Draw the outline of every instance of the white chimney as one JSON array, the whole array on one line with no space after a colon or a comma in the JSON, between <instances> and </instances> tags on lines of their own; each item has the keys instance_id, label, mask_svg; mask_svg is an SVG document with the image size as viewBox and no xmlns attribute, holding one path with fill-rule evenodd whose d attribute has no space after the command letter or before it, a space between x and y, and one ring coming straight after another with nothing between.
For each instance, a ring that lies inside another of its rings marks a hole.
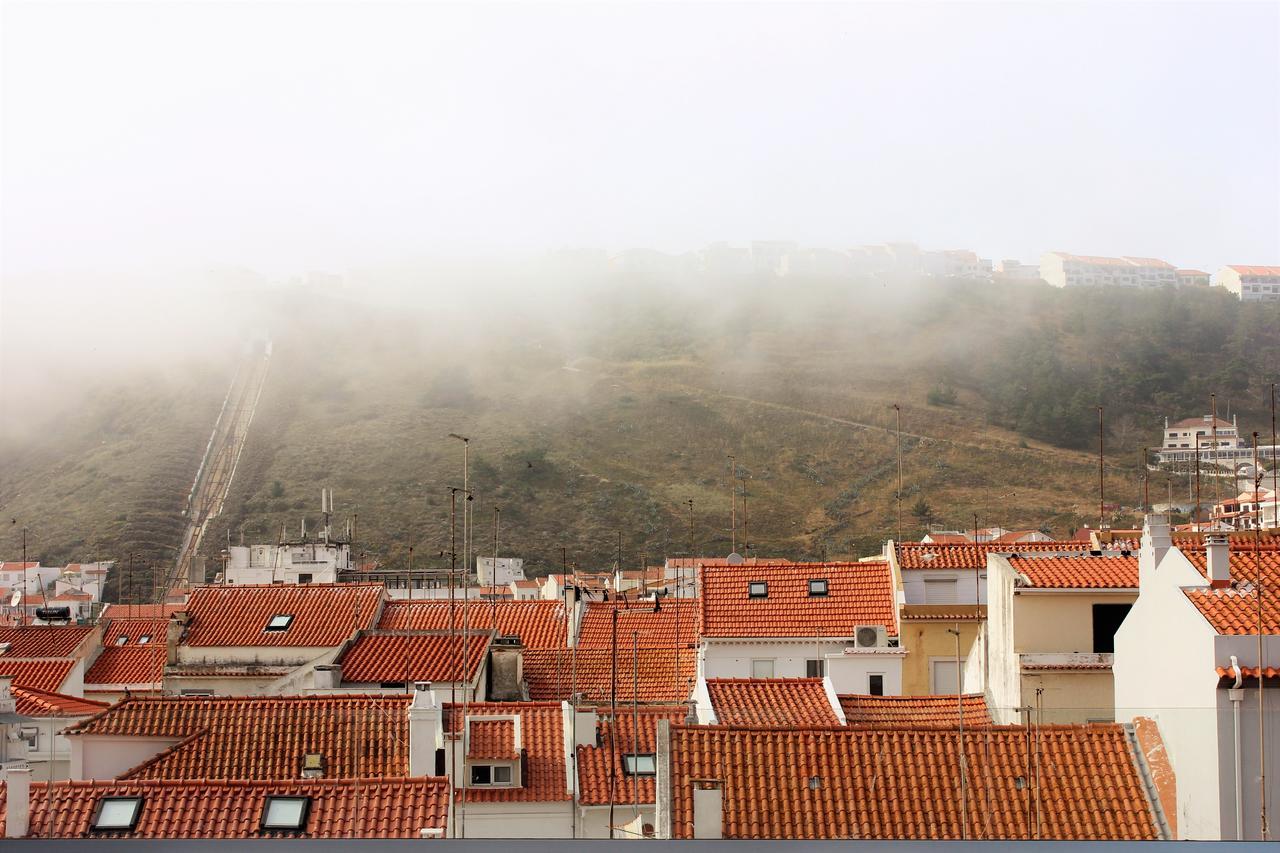
<instances>
[{"instance_id":1,"label":"white chimney","mask_svg":"<svg viewBox=\"0 0 1280 853\"><path fill-rule=\"evenodd\" d=\"M441 709L433 693L429 682L415 682L412 700L408 710L409 724L409 775L413 777L436 776L436 752L439 747L442 721Z\"/></svg>"},{"instance_id":2,"label":"white chimney","mask_svg":"<svg viewBox=\"0 0 1280 853\"><path fill-rule=\"evenodd\" d=\"M28 835L30 811L30 782L31 772L28 766L9 767L5 772L5 780L7 784L6 809L6 838L21 838Z\"/></svg>"},{"instance_id":3,"label":"white chimney","mask_svg":"<svg viewBox=\"0 0 1280 853\"><path fill-rule=\"evenodd\" d=\"M1172 540L1168 517L1162 514L1147 514L1144 519L1143 533L1141 539L1141 550L1150 554L1150 566L1153 570L1172 546Z\"/></svg>"},{"instance_id":4,"label":"white chimney","mask_svg":"<svg viewBox=\"0 0 1280 853\"><path fill-rule=\"evenodd\" d=\"M324 664L313 666L313 685L315 690L335 690L341 686L343 669L341 664Z\"/></svg>"},{"instance_id":5,"label":"white chimney","mask_svg":"<svg viewBox=\"0 0 1280 853\"><path fill-rule=\"evenodd\" d=\"M694 782L693 799L693 839L719 839L723 837L723 795L721 781L703 780Z\"/></svg>"},{"instance_id":6,"label":"white chimney","mask_svg":"<svg viewBox=\"0 0 1280 853\"><path fill-rule=\"evenodd\" d=\"M1205 540L1207 559L1207 570L1211 586L1215 588L1227 587L1230 583L1229 551L1228 538L1224 535L1208 535Z\"/></svg>"},{"instance_id":7,"label":"white chimney","mask_svg":"<svg viewBox=\"0 0 1280 853\"><path fill-rule=\"evenodd\" d=\"M594 706L582 705L582 698L579 696L579 705L574 708L574 733L575 747L586 746L597 747L597 714Z\"/></svg>"}]
</instances>

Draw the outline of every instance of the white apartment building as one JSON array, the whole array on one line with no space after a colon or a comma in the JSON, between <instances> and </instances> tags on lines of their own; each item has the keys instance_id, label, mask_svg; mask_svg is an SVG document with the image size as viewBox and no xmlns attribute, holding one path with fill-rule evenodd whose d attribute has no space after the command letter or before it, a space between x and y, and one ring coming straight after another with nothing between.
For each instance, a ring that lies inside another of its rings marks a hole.
<instances>
[{"instance_id":1,"label":"white apartment building","mask_svg":"<svg viewBox=\"0 0 1280 853\"><path fill-rule=\"evenodd\" d=\"M1187 418L1171 424L1166 420L1161 446L1155 457L1160 464L1193 462L1198 456L1202 465L1216 462L1234 465L1252 461L1254 449L1242 439L1235 416L1229 421L1219 418L1215 421L1212 415L1204 415L1199 417ZM1260 445L1257 449L1260 460L1265 460L1275 457L1275 448Z\"/></svg>"},{"instance_id":2,"label":"white apartment building","mask_svg":"<svg viewBox=\"0 0 1280 853\"><path fill-rule=\"evenodd\" d=\"M1034 282L1040 280L1040 267L1036 264L1026 264L1014 259L1004 259L996 263L993 278L998 281L1015 282Z\"/></svg>"},{"instance_id":3,"label":"white apartment building","mask_svg":"<svg viewBox=\"0 0 1280 853\"><path fill-rule=\"evenodd\" d=\"M524 574L522 558L508 558L478 557L476 564L476 574L477 582L483 586L504 586L526 579Z\"/></svg>"},{"instance_id":4,"label":"white apartment building","mask_svg":"<svg viewBox=\"0 0 1280 853\"><path fill-rule=\"evenodd\" d=\"M1062 252L1049 252L1042 256L1040 267L1040 278L1052 285L1060 287L1085 286L1153 287L1178 284L1177 269L1171 264L1159 259L1139 257L1111 257L1078 255Z\"/></svg>"},{"instance_id":5,"label":"white apartment building","mask_svg":"<svg viewBox=\"0 0 1280 853\"><path fill-rule=\"evenodd\" d=\"M938 253L932 253L940 256L943 268L942 275L947 278L975 280L990 280L992 276L992 264L990 260L981 258L973 251L960 249L962 250L948 250Z\"/></svg>"},{"instance_id":6,"label":"white apartment building","mask_svg":"<svg viewBox=\"0 0 1280 853\"><path fill-rule=\"evenodd\" d=\"M1176 271L1177 283L1180 287L1188 286L1193 287L1208 287L1211 283L1211 275L1203 271L1192 269L1179 269Z\"/></svg>"},{"instance_id":7,"label":"white apartment building","mask_svg":"<svg viewBox=\"0 0 1280 853\"><path fill-rule=\"evenodd\" d=\"M1259 301L1280 301L1280 266L1227 265L1221 268L1214 277L1214 285L1222 287L1242 301L1248 302Z\"/></svg>"}]
</instances>

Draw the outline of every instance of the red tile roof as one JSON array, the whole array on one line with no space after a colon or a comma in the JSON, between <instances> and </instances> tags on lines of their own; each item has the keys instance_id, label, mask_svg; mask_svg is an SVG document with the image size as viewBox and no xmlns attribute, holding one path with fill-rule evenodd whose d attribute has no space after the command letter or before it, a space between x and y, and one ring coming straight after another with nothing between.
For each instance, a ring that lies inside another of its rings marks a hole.
<instances>
[{"instance_id":1,"label":"red tile roof","mask_svg":"<svg viewBox=\"0 0 1280 853\"><path fill-rule=\"evenodd\" d=\"M843 694L838 697L849 726L887 726L896 727L945 726L956 727L959 722L960 703L954 695L878 696L859 694ZM992 721L984 696L980 694L967 694L962 697L964 722L966 726L990 726Z\"/></svg>"},{"instance_id":2,"label":"red tile roof","mask_svg":"<svg viewBox=\"0 0 1280 853\"><path fill-rule=\"evenodd\" d=\"M1250 265L1228 265L1228 268L1242 275L1265 276L1275 276L1280 275L1280 266Z\"/></svg>"},{"instance_id":3,"label":"red tile roof","mask_svg":"<svg viewBox=\"0 0 1280 853\"><path fill-rule=\"evenodd\" d=\"M724 838L826 839L830 838L944 840L961 838L958 732L938 729L815 728L795 730L676 726L671 730L673 837L692 838L694 780L720 780L722 786ZM1123 727L1115 725L1037 727L1040 770L1028 776L1028 739L1024 729L1013 727L990 728L966 734L963 741L968 773L968 810L962 815L970 840L1030 838L1035 830L1026 804L1040 802L1040 837L1048 839L1157 839L1160 834ZM1018 779L1031 783L1019 791Z\"/></svg>"},{"instance_id":4,"label":"red tile roof","mask_svg":"<svg viewBox=\"0 0 1280 853\"><path fill-rule=\"evenodd\" d=\"M653 752L656 744L656 729L658 721L665 720L674 723L684 722L689 712L688 706L684 704L652 705L633 705L619 701L617 708L617 743L620 750L625 751ZM594 708L597 715L597 743L607 747L613 742L613 723L610 705L599 705Z\"/></svg>"},{"instance_id":5,"label":"red tile roof","mask_svg":"<svg viewBox=\"0 0 1280 853\"><path fill-rule=\"evenodd\" d=\"M50 658L34 660L9 660L0 656L0 677L8 676L12 678L12 685L16 687L28 687L51 692L57 692L76 665L76 660L64 658Z\"/></svg>"},{"instance_id":6,"label":"red tile roof","mask_svg":"<svg viewBox=\"0 0 1280 853\"><path fill-rule=\"evenodd\" d=\"M16 713L32 717L83 717L95 714L109 707L108 703L100 702L33 688L13 687L12 692L16 701Z\"/></svg>"},{"instance_id":7,"label":"red tile roof","mask_svg":"<svg viewBox=\"0 0 1280 853\"><path fill-rule=\"evenodd\" d=\"M886 562L873 561L854 563L822 563L782 565L733 566L702 570L703 637L746 638L783 637L850 637L857 625L885 625L890 636L897 636L897 600L890 569ZM810 596L808 590L809 579L827 579L828 595ZM766 598L749 598L749 583L763 580L769 584Z\"/></svg>"},{"instance_id":8,"label":"red tile roof","mask_svg":"<svg viewBox=\"0 0 1280 853\"><path fill-rule=\"evenodd\" d=\"M407 775L408 769L407 695L361 696L318 695L298 697L127 697L107 710L67 730L70 736L97 735L172 738L180 742L124 775L129 778L164 779L297 779L306 753L320 753L325 759L325 777L342 778Z\"/></svg>"},{"instance_id":9,"label":"red tile roof","mask_svg":"<svg viewBox=\"0 0 1280 853\"><path fill-rule=\"evenodd\" d=\"M737 566L776 565L792 565L793 561L781 558L771 557L746 557L731 563L727 557L674 557L666 559L666 568L684 568Z\"/></svg>"},{"instance_id":10,"label":"red tile roof","mask_svg":"<svg viewBox=\"0 0 1280 853\"><path fill-rule=\"evenodd\" d=\"M264 838L420 838L423 828L445 828L448 814L448 780L441 778L376 778L355 780L220 781L198 780L164 781L70 781L32 784L29 838L150 838L251 839ZM303 833L265 833L260 829L267 796L303 796L311 799L306 825ZM107 796L139 796L144 798L137 825L132 832L93 832L93 815L100 800ZM0 826L5 815L0 802Z\"/></svg>"},{"instance_id":11,"label":"red tile roof","mask_svg":"<svg viewBox=\"0 0 1280 853\"><path fill-rule=\"evenodd\" d=\"M188 646L260 646L319 647L339 645L358 630L373 627L384 592L382 585L362 584L304 584L298 585L206 586L193 589L186 607L191 619L181 644ZM274 616L285 614L295 617L286 631L266 631L267 624Z\"/></svg>"},{"instance_id":12,"label":"red tile roof","mask_svg":"<svg viewBox=\"0 0 1280 853\"><path fill-rule=\"evenodd\" d=\"M102 619L141 618L166 619L174 613L186 609L186 602L180 603L148 604L118 603L112 603L105 606L102 613Z\"/></svg>"},{"instance_id":13,"label":"red tile roof","mask_svg":"<svg viewBox=\"0 0 1280 853\"><path fill-rule=\"evenodd\" d=\"M701 614L701 602L695 598L662 600L656 612L654 601L631 602L590 602L585 607L579 628L578 643L581 648L610 648L613 644L612 613L617 610L617 641L620 649L626 649L629 660L633 631L637 634L636 638L639 649L670 648L688 648L697 644Z\"/></svg>"},{"instance_id":14,"label":"red tile roof","mask_svg":"<svg viewBox=\"0 0 1280 853\"><path fill-rule=\"evenodd\" d=\"M167 629L169 620L165 618L147 617L127 617L107 619L102 642L104 647L116 647L121 637L125 637L128 645L138 644L139 639L143 636L150 637L148 644L166 645Z\"/></svg>"},{"instance_id":15,"label":"red tile roof","mask_svg":"<svg viewBox=\"0 0 1280 853\"><path fill-rule=\"evenodd\" d=\"M707 679L707 686L716 720L722 725L737 726L832 726L842 724L833 709L822 679L816 678L774 679L724 679Z\"/></svg>"},{"instance_id":16,"label":"red tile roof","mask_svg":"<svg viewBox=\"0 0 1280 853\"><path fill-rule=\"evenodd\" d=\"M1232 686L1235 681L1235 674L1231 667L1216 667L1216 674L1225 681L1221 686ZM1259 674L1259 667L1240 667L1241 679L1257 679ZM1267 666L1262 671L1266 680L1280 678L1280 667Z\"/></svg>"},{"instance_id":17,"label":"red tile roof","mask_svg":"<svg viewBox=\"0 0 1280 853\"><path fill-rule=\"evenodd\" d=\"M163 681L167 652L163 639L158 644L115 646L106 646L84 676L85 689L89 691L105 685L161 685Z\"/></svg>"},{"instance_id":18,"label":"red tile roof","mask_svg":"<svg viewBox=\"0 0 1280 853\"><path fill-rule=\"evenodd\" d=\"M1010 557L1008 560L1013 569L1028 578L1031 587L1045 589L1136 589L1138 585L1138 556L1097 556L1082 554L1067 556L1048 556Z\"/></svg>"},{"instance_id":19,"label":"red tile roof","mask_svg":"<svg viewBox=\"0 0 1280 853\"><path fill-rule=\"evenodd\" d=\"M388 601L377 626L382 629L410 630L460 630L464 623L474 630L488 630L495 627L501 635L518 635L527 649L563 648L566 644L565 609L562 602L551 600L499 601L469 602L465 607L460 600L452 605L446 600L424 601Z\"/></svg>"},{"instance_id":20,"label":"red tile roof","mask_svg":"<svg viewBox=\"0 0 1280 853\"><path fill-rule=\"evenodd\" d=\"M987 609L985 605L962 605L958 604L942 605L910 604L901 606L900 617L901 621L959 621L963 622L982 621L987 618Z\"/></svg>"},{"instance_id":21,"label":"red tile roof","mask_svg":"<svg viewBox=\"0 0 1280 853\"><path fill-rule=\"evenodd\" d=\"M474 681L488 651L489 635L472 632L464 648L462 636L439 632L404 632L375 631L363 634L340 658L343 681L351 684L424 681L435 682Z\"/></svg>"},{"instance_id":22,"label":"red tile roof","mask_svg":"<svg viewBox=\"0 0 1280 853\"><path fill-rule=\"evenodd\" d=\"M560 801L571 799L567 778L565 732L562 707L559 702L528 702L524 703L473 703L466 708L469 716L519 715L521 722L521 744L523 751L523 786L508 788L466 788L465 793L466 802ZM445 704L444 729L456 735L461 731L462 706Z\"/></svg>"},{"instance_id":23,"label":"red tile roof","mask_svg":"<svg viewBox=\"0 0 1280 853\"><path fill-rule=\"evenodd\" d=\"M927 569L985 569L987 553L1018 554L1053 552L1068 554L1089 552L1089 542L1062 542L974 543L953 544L949 543L896 543L898 565L901 570Z\"/></svg>"},{"instance_id":24,"label":"red tile roof","mask_svg":"<svg viewBox=\"0 0 1280 853\"><path fill-rule=\"evenodd\" d=\"M40 625L29 625L20 627L0 628L0 643L9 643L10 647L0 654L6 658L52 658L72 656L81 644L95 629L91 626L68 625L64 626Z\"/></svg>"},{"instance_id":25,"label":"red tile roof","mask_svg":"<svg viewBox=\"0 0 1280 853\"><path fill-rule=\"evenodd\" d=\"M585 694L588 702L609 702L611 694L614 671L613 651L608 649L578 649L576 656L576 681L574 677L574 656L570 650L525 650L523 660L523 671L531 700L569 700L574 691ZM633 674L633 657L630 650L619 649L617 653L616 687L619 702L631 702L633 694L639 702L647 704L682 702L690 695L696 675L696 650L650 649L639 654Z\"/></svg>"},{"instance_id":26,"label":"red tile roof","mask_svg":"<svg viewBox=\"0 0 1280 853\"><path fill-rule=\"evenodd\" d=\"M1280 550L1247 550L1235 548L1233 543L1229 559L1231 586L1219 589L1205 588L1184 590L1187 597L1219 634L1230 635L1257 635L1259 630L1259 610L1256 582L1260 570L1264 589L1261 612L1262 634L1267 635L1280 634ZM1207 572L1207 558L1204 550L1189 549L1180 549L1184 555L1202 574Z\"/></svg>"},{"instance_id":27,"label":"red tile roof","mask_svg":"<svg viewBox=\"0 0 1280 853\"><path fill-rule=\"evenodd\" d=\"M473 711L468 726L467 757L473 759L512 760L520 757L515 735L515 721L511 719L476 719Z\"/></svg>"},{"instance_id":28,"label":"red tile roof","mask_svg":"<svg viewBox=\"0 0 1280 853\"><path fill-rule=\"evenodd\" d=\"M652 754L656 749L656 727L659 719L674 723L683 723L688 713L687 706L618 706L617 735L615 743L609 707L598 707L597 746L578 747L579 802L584 805L605 805L612 801L619 804L643 803L652 805L655 801L655 778L651 776L629 776L624 773L622 756L633 753Z\"/></svg>"}]
</instances>

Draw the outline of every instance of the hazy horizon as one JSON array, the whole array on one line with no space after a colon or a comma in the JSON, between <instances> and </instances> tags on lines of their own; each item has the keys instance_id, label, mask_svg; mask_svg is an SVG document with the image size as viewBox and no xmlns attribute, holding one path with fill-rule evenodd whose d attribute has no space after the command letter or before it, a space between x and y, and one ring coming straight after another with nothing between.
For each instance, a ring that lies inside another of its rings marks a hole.
<instances>
[{"instance_id":1,"label":"hazy horizon","mask_svg":"<svg viewBox=\"0 0 1280 853\"><path fill-rule=\"evenodd\" d=\"M345 271L433 256L525 255L565 247L689 251L715 241L787 240L834 249L899 239L1033 262L1046 250L1154 256L1188 267L1280 262L1280 7L1275 4L601 4L88 4L4 2L3 271L8 281L54 272L159 271L241 266L275 278L309 270Z\"/></svg>"}]
</instances>

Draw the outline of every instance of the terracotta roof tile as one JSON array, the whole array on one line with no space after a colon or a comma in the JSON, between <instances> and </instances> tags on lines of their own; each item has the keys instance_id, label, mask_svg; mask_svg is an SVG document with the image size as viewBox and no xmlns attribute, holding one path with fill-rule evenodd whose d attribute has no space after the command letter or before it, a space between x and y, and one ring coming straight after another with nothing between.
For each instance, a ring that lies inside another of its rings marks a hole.
<instances>
[{"instance_id":1,"label":"terracotta roof tile","mask_svg":"<svg viewBox=\"0 0 1280 853\"><path fill-rule=\"evenodd\" d=\"M843 694L838 697L849 726L889 726L893 727L944 726L956 727L959 722L959 703L955 695L877 696L861 694ZM965 726L990 726L992 721L984 696L980 694L967 694L962 697Z\"/></svg>"},{"instance_id":2,"label":"terracotta roof tile","mask_svg":"<svg viewBox=\"0 0 1280 853\"><path fill-rule=\"evenodd\" d=\"M1216 667L1216 673L1223 682L1220 686L1232 686L1235 682L1235 674L1231 667L1220 667ZM1240 669L1242 679L1258 679L1259 668L1243 666ZM1266 680L1280 678L1280 667L1269 666L1262 670Z\"/></svg>"},{"instance_id":3,"label":"terracotta roof tile","mask_svg":"<svg viewBox=\"0 0 1280 853\"><path fill-rule=\"evenodd\" d=\"M70 657L94 630L92 626L69 625L65 626L39 625L29 625L20 627L0 628L0 643L10 644L8 649L0 654L3 658L47 658Z\"/></svg>"},{"instance_id":4,"label":"terracotta roof tile","mask_svg":"<svg viewBox=\"0 0 1280 853\"><path fill-rule=\"evenodd\" d=\"M162 685L167 654L163 639L158 644L115 646L106 646L85 674L84 681L87 690L106 685Z\"/></svg>"},{"instance_id":5,"label":"terracotta roof tile","mask_svg":"<svg viewBox=\"0 0 1280 853\"><path fill-rule=\"evenodd\" d=\"M230 781L71 781L31 784L30 838L208 838L212 839L303 838L420 838L422 828L444 828L448 820L448 781L440 777L345 780ZM261 823L267 796L303 796L311 799L306 825L303 833L263 833ZM144 799L136 828L131 832L93 832L93 816L100 799L106 796L139 796ZM5 810L0 807L0 825Z\"/></svg>"},{"instance_id":6,"label":"terracotta roof tile","mask_svg":"<svg viewBox=\"0 0 1280 853\"><path fill-rule=\"evenodd\" d=\"M561 703L528 702L524 703L473 703L466 708L469 716L519 715L521 722L521 745L523 750L524 782L522 786L506 788L467 788L465 795L467 802L561 801L571 799L567 775L565 747L565 730ZM461 731L462 706L445 704L444 720L445 730L456 734Z\"/></svg>"},{"instance_id":7,"label":"terracotta roof tile","mask_svg":"<svg viewBox=\"0 0 1280 853\"><path fill-rule=\"evenodd\" d=\"M354 684L421 681L436 682L473 681L486 657L489 641L489 634L470 633L465 649L461 636L440 632L375 631L362 634L340 658L343 681ZM465 677L458 678L463 671L464 656L466 664Z\"/></svg>"},{"instance_id":8,"label":"terracotta roof tile","mask_svg":"<svg viewBox=\"0 0 1280 853\"><path fill-rule=\"evenodd\" d=\"M163 779L298 779L304 755L315 752L324 756L326 778L404 776L408 770L407 695L339 696L320 695L300 697L135 697L123 699L109 709L67 730L70 736L98 735L173 738L180 742L124 775L128 778Z\"/></svg>"},{"instance_id":9,"label":"terracotta roof tile","mask_svg":"<svg viewBox=\"0 0 1280 853\"><path fill-rule=\"evenodd\" d=\"M0 677L7 676L12 677L12 685L16 687L28 687L51 692L57 692L77 664L77 660L65 658L51 658L31 660L9 660L0 656Z\"/></svg>"},{"instance_id":10,"label":"terracotta roof tile","mask_svg":"<svg viewBox=\"0 0 1280 853\"><path fill-rule=\"evenodd\" d=\"M1138 556L1099 556L1081 554L1068 556L1046 556L1010 557L1008 561L1014 570L1025 576L1030 582L1031 587L1045 589L1136 589L1138 585Z\"/></svg>"},{"instance_id":11,"label":"terracotta roof tile","mask_svg":"<svg viewBox=\"0 0 1280 853\"><path fill-rule=\"evenodd\" d=\"M689 710L684 705L631 707L619 704L617 711L617 735L614 741L610 709L606 706L598 708L597 746L578 747L579 802L584 805L605 805L612 801L619 804L642 803L651 804L655 802L655 777L646 775L628 776L623 767L623 756L629 754L653 754L656 749L656 729L658 721L665 720L673 724L684 722Z\"/></svg>"},{"instance_id":12,"label":"terracotta roof tile","mask_svg":"<svg viewBox=\"0 0 1280 853\"><path fill-rule=\"evenodd\" d=\"M473 712L468 724L467 758L475 759L513 760L520 757L519 749L516 743L515 724L514 719L476 719Z\"/></svg>"},{"instance_id":13,"label":"terracotta roof tile","mask_svg":"<svg viewBox=\"0 0 1280 853\"><path fill-rule=\"evenodd\" d=\"M265 646L318 647L339 645L358 630L372 627L384 592L382 585L356 584L305 584L300 585L205 586L193 589L186 607L191 619L181 644L188 646ZM286 631L266 631L269 620L278 615L292 615L293 619Z\"/></svg>"},{"instance_id":14,"label":"terracotta roof tile","mask_svg":"<svg viewBox=\"0 0 1280 853\"><path fill-rule=\"evenodd\" d=\"M953 604L947 605L910 604L901 606L900 617L901 621L984 621L987 617L987 609L985 605L969 605Z\"/></svg>"},{"instance_id":15,"label":"terracotta roof tile","mask_svg":"<svg viewBox=\"0 0 1280 853\"><path fill-rule=\"evenodd\" d=\"M1265 588L1261 610L1262 634L1267 635L1280 634L1280 550L1263 550L1248 551L1232 547L1229 559L1231 586L1219 589L1205 588L1184 590L1187 597L1219 634L1230 635L1257 635L1259 630L1259 610L1256 583L1260 573ZM1182 553L1203 575L1207 570L1207 558L1204 549L1183 548Z\"/></svg>"},{"instance_id":16,"label":"terracotta roof tile","mask_svg":"<svg viewBox=\"0 0 1280 853\"><path fill-rule=\"evenodd\" d=\"M609 702L612 688L614 657L611 649L578 649L576 656L576 681L574 675L573 653L569 650L525 650L523 658L523 671L531 700L569 700L574 690L585 695L588 702ZM616 681L618 702L631 702L634 694L640 703L651 704L682 702L690 695L696 674L696 654L695 650L651 649L639 654L634 678L630 649L619 649L616 656L617 668Z\"/></svg>"},{"instance_id":17,"label":"terracotta roof tile","mask_svg":"<svg viewBox=\"0 0 1280 853\"><path fill-rule=\"evenodd\" d=\"M688 706L684 704L650 705L633 705L619 701L617 708L617 745L624 751L636 750L642 752L653 752L656 744L656 726L661 719L673 723L684 722L688 714ZM595 708L597 716L597 744L608 746L613 742L613 721L611 708L607 705L600 705Z\"/></svg>"},{"instance_id":18,"label":"terracotta roof tile","mask_svg":"<svg viewBox=\"0 0 1280 853\"><path fill-rule=\"evenodd\" d=\"M903 570L928 569L980 569L986 566L987 553L1011 554L1021 554L1047 552L1057 552L1067 554L1089 552L1089 542L1062 542L976 543L896 543L898 565Z\"/></svg>"},{"instance_id":19,"label":"terracotta roof tile","mask_svg":"<svg viewBox=\"0 0 1280 853\"><path fill-rule=\"evenodd\" d=\"M673 836L691 839L694 780L720 780L722 786L724 838L824 839L829 838L946 840L961 838L958 732L938 729L745 729L677 726L672 729ZM970 839L1017 839L1031 837L1026 804L1035 797L1041 805L1041 837L1049 839L1157 839L1159 832L1123 728L1117 725L1037 727L1040 769L1024 792L1016 781L1026 777L1028 740L1024 729L1011 727L990 728L966 734L963 741L971 795L963 818Z\"/></svg>"},{"instance_id":20,"label":"terracotta roof tile","mask_svg":"<svg viewBox=\"0 0 1280 853\"><path fill-rule=\"evenodd\" d=\"M775 679L725 679L707 679L707 686L716 720L722 725L739 726L832 726L842 724L833 709L822 679L817 678Z\"/></svg>"},{"instance_id":21,"label":"terracotta roof tile","mask_svg":"<svg viewBox=\"0 0 1280 853\"><path fill-rule=\"evenodd\" d=\"M117 603L106 604L101 614L103 619L146 618L167 620L172 614L186 609L186 602L179 603L149 604Z\"/></svg>"},{"instance_id":22,"label":"terracotta roof tile","mask_svg":"<svg viewBox=\"0 0 1280 853\"><path fill-rule=\"evenodd\" d=\"M460 630L465 623L470 629L484 631L496 628L500 635L519 636L526 649L563 648L566 644L565 609L562 602L551 600L469 602L465 607L460 599L452 605L446 600L423 601L388 601L377 626L382 629L410 630Z\"/></svg>"},{"instance_id":23,"label":"terracotta roof tile","mask_svg":"<svg viewBox=\"0 0 1280 853\"><path fill-rule=\"evenodd\" d=\"M107 619L102 642L104 647L114 647L120 644L120 637L126 638L126 645L138 644L143 636L149 637L148 644L165 645L169 619L165 618L147 617L127 617Z\"/></svg>"},{"instance_id":24,"label":"terracotta roof tile","mask_svg":"<svg viewBox=\"0 0 1280 853\"><path fill-rule=\"evenodd\" d=\"M850 637L857 625L885 625L890 636L897 636L897 602L890 569L886 562L871 561L854 563L820 563L783 565L729 566L702 570L703 637ZM768 583L767 598L749 598L749 585L757 580ZM809 595L810 579L826 579L828 592L825 596Z\"/></svg>"},{"instance_id":25,"label":"terracotta roof tile","mask_svg":"<svg viewBox=\"0 0 1280 853\"><path fill-rule=\"evenodd\" d=\"M618 612L617 636L619 648L632 649L632 632L637 634L638 647L642 649L667 648L690 648L698 643L701 603L697 598L669 599L660 602L656 611L654 601L592 602L586 604L579 628L578 643L581 648L610 648L613 644L612 612Z\"/></svg>"},{"instance_id":26,"label":"terracotta roof tile","mask_svg":"<svg viewBox=\"0 0 1280 853\"><path fill-rule=\"evenodd\" d=\"M1252 265L1228 265L1228 268L1242 275L1265 276L1280 276L1280 266Z\"/></svg>"},{"instance_id":27,"label":"terracotta roof tile","mask_svg":"<svg viewBox=\"0 0 1280 853\"><path fill-rule=\"evenodd\" d=\"M16 710L18 714L34 717L83 717L95 714L109 707L108 703L100 702L33 688L13 687L12 692L16 701Z\"/></svg>"}]
</instances>

